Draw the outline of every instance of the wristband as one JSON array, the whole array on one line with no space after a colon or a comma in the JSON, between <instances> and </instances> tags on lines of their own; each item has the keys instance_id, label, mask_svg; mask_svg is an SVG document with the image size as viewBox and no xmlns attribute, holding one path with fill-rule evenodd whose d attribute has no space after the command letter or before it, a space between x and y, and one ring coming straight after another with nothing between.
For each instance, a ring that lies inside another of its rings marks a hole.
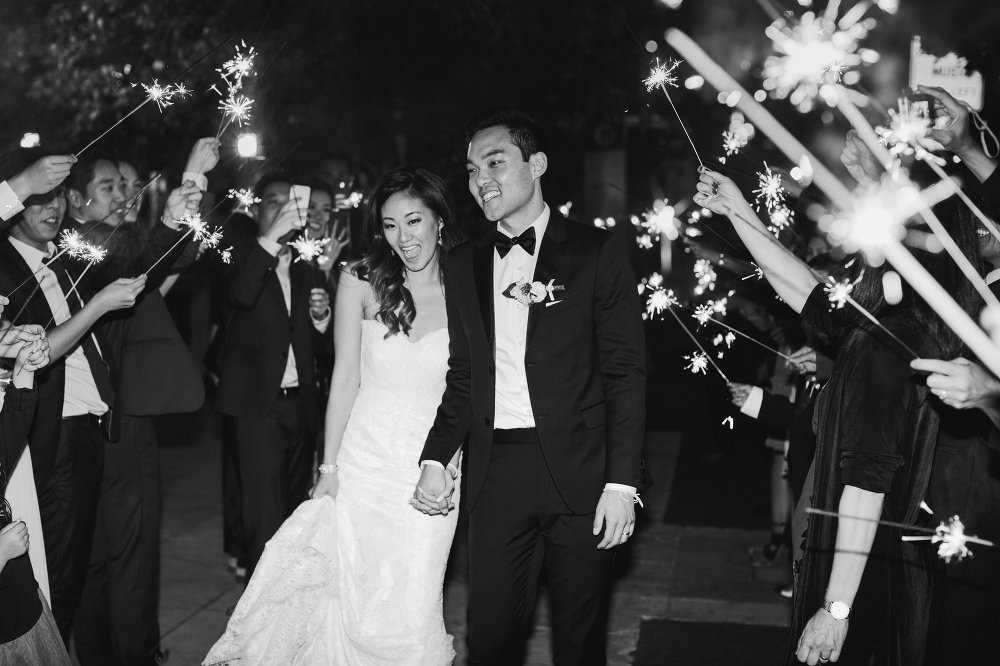
<instances>
[{"instance_id":1,"label":"wristband","mask_svg":"<svg viewBox=\"0 0 1000 666\"><path fill-rule=\"evenodd\" d=\"M340 468L335 464L327 464L326 463L318 465L318 471L322 474L332 474L337 472Z\"/></svg>"},{"instance_id":2,"label":"wristband","mask_svg":"<svg viewBox=\"0 0 1000 666\"><path fill-rule=\"evenodd\" d=\"M459 472L454 464L449 463L446 468L451 474L453 479L457 479Z\"/></svg>"}]
</instances>

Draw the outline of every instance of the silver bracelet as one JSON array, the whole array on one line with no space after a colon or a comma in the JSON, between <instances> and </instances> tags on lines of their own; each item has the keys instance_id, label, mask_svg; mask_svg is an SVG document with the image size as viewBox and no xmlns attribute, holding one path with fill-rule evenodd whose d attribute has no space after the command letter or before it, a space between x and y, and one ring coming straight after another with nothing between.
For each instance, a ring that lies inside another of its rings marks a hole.
<instances>
[{"instance_id":1,"label":"silver bracelet","mask_svg":"<svg viewBox=\"0 0 1000 666\"><path fill-rule=\"evenodd\" d=\"M337 472L340 468L335 464L329 464L325 463L318 466L318 471L322 474L332 474Z\"/></svg>"}]
</instances>

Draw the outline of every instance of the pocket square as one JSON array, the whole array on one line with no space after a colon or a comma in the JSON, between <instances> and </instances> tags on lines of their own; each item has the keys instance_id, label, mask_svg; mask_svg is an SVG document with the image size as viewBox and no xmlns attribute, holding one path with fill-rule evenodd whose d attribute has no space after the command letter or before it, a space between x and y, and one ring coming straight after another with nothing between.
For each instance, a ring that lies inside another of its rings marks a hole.
<instances>
[{"instance_id":1,"label":"pocket square","mask_svg":"<svg viewBox=\"0 0 1000 666\"><path fill-rule=\"evenodd\" d=\"M558 304L562 302L562 300L557 300L559 301L554 301L546 302L544 306L549 307Z\"/></svg>"}]
</instances>

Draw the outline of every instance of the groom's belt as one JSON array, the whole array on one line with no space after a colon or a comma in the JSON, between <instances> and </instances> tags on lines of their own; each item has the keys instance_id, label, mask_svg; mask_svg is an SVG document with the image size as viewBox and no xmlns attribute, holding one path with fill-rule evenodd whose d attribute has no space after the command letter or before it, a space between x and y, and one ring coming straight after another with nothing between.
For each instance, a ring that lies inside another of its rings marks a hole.
<instances>
[{"instance_id":1,"label":"groom's belt","mask_svg":"<svg viewBox=\"0 0 1000 666\"><path fill-rule=\"evenodd\" d=\"M515 429L495 429L493 432L493 439L494 443L524 444L533 444L537 443L537 434L535 428L519 428Z\"/></svg>"}]
</instances>

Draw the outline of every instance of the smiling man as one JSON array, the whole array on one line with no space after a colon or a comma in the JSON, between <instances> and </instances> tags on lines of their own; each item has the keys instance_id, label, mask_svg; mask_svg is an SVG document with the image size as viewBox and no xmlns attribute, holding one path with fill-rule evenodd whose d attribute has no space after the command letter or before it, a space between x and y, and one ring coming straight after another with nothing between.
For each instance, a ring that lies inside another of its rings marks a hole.
<instances>
[{"instance_id":1,"label":"smiling man","mask_svg":"<svg viewBox=\"0 0 1000 666\"><path fill-rule=\"evenodd\" d=\"M466 508L469 512L469 573L468 640L470 664L514 664L525 640L543 559L547 564L551 589L554 662L560 664L604 664L607 605L615 548L626 541L634 528L634 502L644 483L641 459L644 432L645 356L640 301L623 244L614 234L567 220L551 210L542 197L541 178L549 166L543 131L529 115L516 109L496 109L476 115L468 122L468 186L494 230L449 252L445 283L451 344L446 391L421 457L422 475L414 495L415 507L434 516L447 507L455 484L447 465L469 433Z\"/></svg>"}]
</instances>

